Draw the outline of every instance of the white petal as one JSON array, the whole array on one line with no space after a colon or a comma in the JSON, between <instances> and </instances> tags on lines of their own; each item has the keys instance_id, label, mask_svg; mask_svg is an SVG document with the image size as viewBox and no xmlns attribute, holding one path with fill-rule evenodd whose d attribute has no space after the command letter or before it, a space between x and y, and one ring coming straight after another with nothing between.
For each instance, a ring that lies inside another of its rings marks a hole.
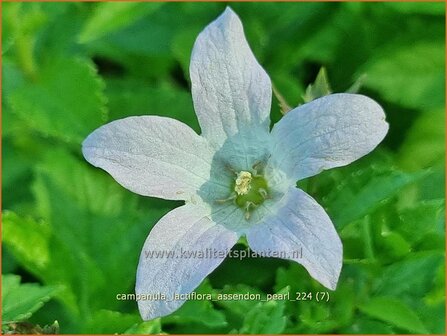
<instances>
[{"instance_id":1,"label":"white petal","mask_svg":"<svg viewBox=\"0 0 447 336\"><path fill-rule=\"evenodd\" d=\"M193 48L190 67L193 101L202 131L202 135L218 148L224 142L226 138L242 132L252 131L255 126L261 128L264 132L268 132L272 90L269 77L256 60L245 38L241 21L228 6L223 14L203 30L198 37Z\"/></svg>"},{"instance_id":2,"label":"white petal","mask_svg":"<svg viewBox=\"0 0 447 336\"><path fill-rule=\"evenodd\" d=\"M168 300L139 300L138 304L141 316L145 321L170 314L181 306L185 301L184 299L174 300L174 294L187 294L193 291L209 273L213 271L224 259L225 255L233 246L239 238L237 234L214 222L209 218L210 214L206 209L191 204L187 204L173 210L163 217L151 231L144 245L141 255L137 273L136 288L136 295L165 295ZM166 253L162 255L149 254L154 252ZM208 255L204 254L200 257L199 253L208 253ZM184 253L189 253L189 259ZM168 253L172 253L169 257Z\"/></svg>"},{"instance_id":3,"label":"white petal","mask_svg":"<svg viewBox=\"0 0 447 336\"><path fill-rule=\"evenodd\" d=\"M224 162L236 171L245 170L251 170L254 163L267 160L271 151L272 143L269 133L258 129L254 128L246 132L242 132L227 139L216 152L215 160L216 166L219 161Z\"/></svg>"},{"instance_id":4,"label":"white petal","mask_svg":"<svg viewBox=\"0 0 447 336\"><path fill-rule=\"evenodd\" d=\"M143 116L139 117L131 117L114 121L99 128L89 135L84 142L82 148L84 156L88 162L107 171L124 187L138 194L176 200L189 200L205 183L208 187L207 193L212 193L212 188L228 192L228 187L221 185L216 181L209 181L212 159L214 152L206 141L185 124L173 119L155 116ZM206 193L202 189L202 195Z\"/></svg>"},{"instance_id":5,"label":"white petal","mask_svg":"<svg viewBox=\"0 0 447 336\"><path fill-rule=\"evenodd\" d=\"M297 108L289 112L274 126L272 133L275 143L272 158L277 168L282 169L296 180L315 175L324 170L349 164L372 151L384 138L388 130L384 112L376 102L366 96L354 94L333 94L318 99Z\"/></svg>"},{"instance_id":6,"label":"white petal","mask_svg":"<svg viewBox=\"0 0 447 336\"><path fill-rule=\"evenodd\" d=\"M253 226L247 233L247 240L251 249L258 253L272 254L274 250L276 254L284 254L284 259L293 260L303 265L312 277L328 288L334 290L337 284L342 264L342 244L329 217L321 206L312 198L301 190L291 187L280 206L276 210L270 209L270 215L266 216L261 223Z\"/></svg>"}]
</instances>

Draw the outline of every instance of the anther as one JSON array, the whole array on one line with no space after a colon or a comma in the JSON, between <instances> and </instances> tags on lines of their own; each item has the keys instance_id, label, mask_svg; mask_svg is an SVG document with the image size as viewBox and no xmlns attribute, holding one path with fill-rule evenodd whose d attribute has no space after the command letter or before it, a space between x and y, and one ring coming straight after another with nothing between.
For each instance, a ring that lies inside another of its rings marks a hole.
<instances>
[{"instance_id":1,"label":"anther","mask_svg":"<svg viewBox=\"0 0 447 336\"><path fill-rule=\"evenodd\" d=\"M250 172L242 171L237 174L237 177L235 181L234 191L239 195L245 195L250 191L251 187L252 175Z\"/></svg>"}]
</instances>

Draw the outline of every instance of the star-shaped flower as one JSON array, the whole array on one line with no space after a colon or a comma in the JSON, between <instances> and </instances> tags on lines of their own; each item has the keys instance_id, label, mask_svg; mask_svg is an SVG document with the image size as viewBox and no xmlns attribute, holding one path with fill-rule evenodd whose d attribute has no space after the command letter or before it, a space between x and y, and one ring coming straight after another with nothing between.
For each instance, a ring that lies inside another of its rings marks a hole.
<instances>
[{"instance_id":1,"label":"star-shaped flower","mask_svg":"<svg viewBox=\"0 0 447 336\"><path fill-rule=\"evenodd\" d=\"M136 293L152 296L153 300L138 301L141 316L146 320L170 314L184 303L184 298L172 299L174 294L189 294L224 260L225 253L204 253L208 250L228 252L243 234L252 250L264 255L274 252L288 253L286 257L303 265L312 277L328 288L335 290L342 264L342 244L328 215L314 199L296 187L296 181L315 175L323 170L346 165L372 151L386 135L388 128L382 108L368 97L354 94L332 94L298 107L289 112L269 131L272 88L270 78L256 60L245 38L239 17L228 7L224 13L201 32L195 43L191 58L190 71L193 101L202 132L200 137L188 126L174 119L156 116L129 117L106 124L90 134L83 144L83 154L90 163L107 171L124 187L138 194L174 200L182 200L186 203L166 214L153 228L144 245L137 272ZM302 256L293 252L301 249Z\"/></svg>"}]
</instances>

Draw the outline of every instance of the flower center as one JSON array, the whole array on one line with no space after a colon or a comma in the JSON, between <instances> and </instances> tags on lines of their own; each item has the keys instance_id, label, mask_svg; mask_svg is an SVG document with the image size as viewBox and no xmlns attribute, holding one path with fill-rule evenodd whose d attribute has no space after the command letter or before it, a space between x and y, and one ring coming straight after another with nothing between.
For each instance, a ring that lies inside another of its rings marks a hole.
<instances>
[{"instance_id":1,"label":"flower center","mask_svg":"<svg viewBox=\"0 0 447 336\"><path fill-rule=\"evenodd\" d=\"M253 164L251 172L243 170L238 172L228 165L226 168L236 175L230 186L230 193L227 198L215 200L216 203L221 204L229 202L232 202L244 211L246 221L249 220L253 211L266 200L271 199L267 182L263 175L263 173L265 162L260 161Z\"/></svg>"},{"instance_id":2,"label":"flower center","mask_svg":"<svg viewBox=\"0 0 447 336\"><path fill-rule=\"evenodd\" d=\"M235 203L240 207L249 210L263 203L268 195L268 188L267 183L265 179L262 175L252 175L252 173L246 171L242 171L237 174L234 184L234 190L236 193Z\"/></svg>"},{"instance_id":3,"label":"flower center","mask_svg":"<svg viewBox=\"0 0 447 336\"><path fill-rule=\"evenodd\" d=\"M250 172L244 171L240 171L242 172L237 173L237 177L235 181L234 191L239 195L246 195L249 191L251 188L250 182L252 181L252 175Z\"/></svg>"}]
</instances>

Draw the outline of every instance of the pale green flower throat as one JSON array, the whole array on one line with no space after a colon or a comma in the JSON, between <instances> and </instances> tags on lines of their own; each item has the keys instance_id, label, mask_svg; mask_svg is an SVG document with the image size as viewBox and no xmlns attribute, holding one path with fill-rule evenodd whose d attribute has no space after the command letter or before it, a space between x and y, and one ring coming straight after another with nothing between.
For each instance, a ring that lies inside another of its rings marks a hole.
<instances>
[{"instance_id":1,"label":"pale green flower throat","mask_svg":"<svg viewBox=\"0 0 447 336\"><path fill-rule=\"evenodd\" d=\"M249 220L253 211L267 199L269 199L269 191L267 182L263 175L259 172L260 163L254 163L252 171L236 171L231 168L228 168L236 175L230 186L230 195L228 198L221 200L217 200L218 203L224 203L228 201L232 201L245 212L245 219Z\"/></svg>"}]
</instances>

